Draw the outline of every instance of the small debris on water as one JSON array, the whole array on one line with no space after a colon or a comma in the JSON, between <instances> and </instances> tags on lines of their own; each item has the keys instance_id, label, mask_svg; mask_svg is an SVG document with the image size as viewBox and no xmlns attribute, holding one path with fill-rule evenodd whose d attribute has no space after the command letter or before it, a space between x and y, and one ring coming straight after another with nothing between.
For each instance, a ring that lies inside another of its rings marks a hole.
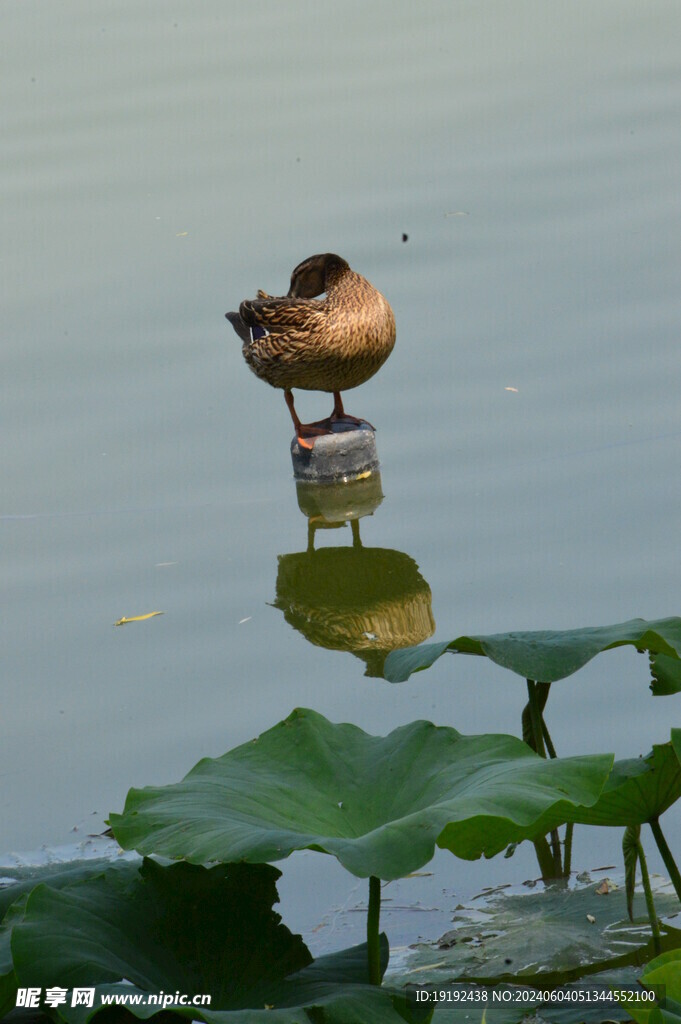
<instances>
[{"instance_id":1,"label":"small debris on water","mask_svg":"<svg viewBox=\"0 0 681 1024\"><path fill-rule=\"evenodd\" d=\"M165 613L162 611L155 611L150 613L129 617L123 617L114 623L115 626L119 626L133 622L143 621Z\"/></svg>"}]
</instances>

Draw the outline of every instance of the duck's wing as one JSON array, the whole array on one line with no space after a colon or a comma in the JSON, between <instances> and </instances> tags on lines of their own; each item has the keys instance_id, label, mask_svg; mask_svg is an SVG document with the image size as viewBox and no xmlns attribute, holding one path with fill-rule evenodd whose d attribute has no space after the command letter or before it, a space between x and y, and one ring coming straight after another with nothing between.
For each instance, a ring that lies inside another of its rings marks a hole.
<instances>
[{"instance_id":1,"label":"duck's wing","mask_svg":"<svg viewBox=\"0 0 681 1024\"><path fill-rule=\"evenodd\" d=\"M256 327L264 328L268 333L284 333L293 332L306 334L319 329L325 321L322 302L312 299L266 296L259 292L259 298L242 302L239 309L240 320L249 328Z\"/></svg>"}]
</instances>

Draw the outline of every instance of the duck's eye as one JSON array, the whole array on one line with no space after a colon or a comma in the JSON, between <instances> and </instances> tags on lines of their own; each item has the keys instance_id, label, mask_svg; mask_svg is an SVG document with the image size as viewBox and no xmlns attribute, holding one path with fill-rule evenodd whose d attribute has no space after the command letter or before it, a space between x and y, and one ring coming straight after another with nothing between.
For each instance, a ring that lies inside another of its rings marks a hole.
<instances>
[{"instance_id":1,"label":"duck's eye","mask_svg":"<svg viewBox=\"0 0 681 1024\"><path fill-rule=\"evenodd\" d=\"M269 331L262 327L263 326L255 325L250 328L251 341L258 340L269 335Z\"/></svg>"}]
</instances>

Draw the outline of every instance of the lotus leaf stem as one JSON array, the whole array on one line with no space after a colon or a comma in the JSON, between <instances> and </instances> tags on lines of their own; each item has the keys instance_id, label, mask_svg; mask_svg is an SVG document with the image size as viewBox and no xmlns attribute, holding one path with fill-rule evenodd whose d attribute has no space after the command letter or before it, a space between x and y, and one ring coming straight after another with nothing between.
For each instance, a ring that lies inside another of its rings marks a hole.
<instances>
[{"instance_id":1,"label":"lotus leaf stem","mask_svg":"<svg viewBox=\"0 0 681 1024\"><path fill-rule=\"evenodd\" d=\"M681 875L670 849L663 834L657 817L650 820L649 823L659 851L664 863L678 898L681 900Z\"/></svg>"},{"instance_id":2,"label":"lotus leaf stem","mask_svg":"<svg viewBox=\"0 0 681 1024\"><path fill-rule=\"evenodd\" d=\"M639 839L637 844L638 846L638 857L640 866L642 886L644 891L648 915L650 922L654 947L657 955L660 951L660 924L656 913L648 869L643 847Z\"/></svg>"},{"instance_id":3,"label":"lotus leaf stem","mask_svg":"<svg viewBox=\"0 0 681 1024\"><path fill-rule=\"evenodd\" d=\"M536 752L542 757L546 757L542 725L541 698L537 690L537 685L532 679L527 679L528 702L531 727L532 741L531 745Z\"/></svg>"},{"instance_id":4,"label":"lotus leaf stem","mask_svg":"<svg viewBox=\"0 0 681 1024\"><path fill-rule=\"evenodd\" d=\"M572 845L574 829L574 823L568 822L565 827L563 865L563 874L565 878L569 878L571 871L571 867Z\"/></svg>"},{"instance_id":5,"label":"lotus leaf stem","mask_svg":"<svg viewBox=\"0 0 681 1024\"><path fill-rule=\"evenodd\" d=\"M367 947L369 984L381 985L380 943L379 928L381 896L381 879L372 875L369 879L369 898L367 922Z\"/></svg>"},{"instance_id":6,"label":"lotus leaf stem","mask_svg":"<svg viewBox=\"0 0 681 1024\"><path fill-rule=\"evenodd\" d=\"M562 877L563 873L562 857L561 854L559 830L556 828L550 832L550 841L553 859L554 869L554 873L553 877L557 878Z\"/></svg>"},{"instance_id":7,"label":"lotus leaf stem","mask_svg":"<svg viewBox=\"0 0 681 1024\"><path fill-rule=\"evenodd\" d=\"M555 877L555 864L551 848L546 838L542 837L533 841L541 875L543 879L549 879Z\"/></svg>"},{"instance_id":8,"label":"lotus leaf stem","mask_svg":"<svg viewBox=\"0 0 681 1024\"><path fill-rule=\"evenodd\" d=\"M542 734L545 745L550 759L557 759L557 753L553 744L546 724L542 716L541 722L542 728Z\"/></svg>"}]
</instances>

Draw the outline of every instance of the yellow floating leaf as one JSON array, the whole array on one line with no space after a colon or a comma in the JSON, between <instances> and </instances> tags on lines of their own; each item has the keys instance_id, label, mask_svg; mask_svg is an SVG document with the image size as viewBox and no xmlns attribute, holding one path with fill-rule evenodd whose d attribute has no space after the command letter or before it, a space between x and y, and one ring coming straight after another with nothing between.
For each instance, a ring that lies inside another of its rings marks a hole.
<instances>
[{"instance_id":1,"label":"yellow floating leaf","mask_svg":"<svg viewBox=\"0 0 681 1024\"><path fill-rule=\"evenodd\" d=\"M518 388L511 386L507 386L506 385L505 390L511 392L518 393Z\"/></svg>"},{"instance_id":2,"label":"yellow floating leaf","mask_svg":"<svg viewBox=\"0 0 681 1024\"><path fill-rule=\"evenodd\" d=\"M146 620L165 613L161 611L155 611L148 613L131 617L123 617L113 624L116 626L120 626L128 623Z\"/></svg>"}]
</instances>

